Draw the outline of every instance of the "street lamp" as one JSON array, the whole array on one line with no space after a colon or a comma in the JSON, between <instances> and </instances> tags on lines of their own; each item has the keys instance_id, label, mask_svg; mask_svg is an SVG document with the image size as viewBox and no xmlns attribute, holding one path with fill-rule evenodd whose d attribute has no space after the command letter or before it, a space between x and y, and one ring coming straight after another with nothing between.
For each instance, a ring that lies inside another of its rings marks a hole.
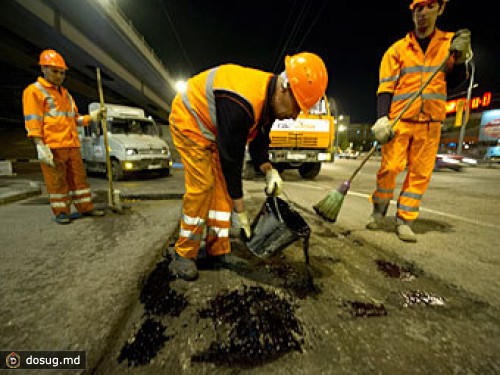
<instances>
[{"instance_id":1,"label":"street lamp","mask_svg":"<svg viewBox=\"0 0 500 375\"><path fill-rule=\"evenodd\" d=\"M343 115L339 115L338 118L335 119L335 145L334 160L336 155L337 157L338 151L338 136L341 125L343 127L345 126L338 123L343 120L344 116ZM346 129L342 129L342 131L344 130Z\"/></svg>"},{"instance_id":2,"label":"street lamp","mask_svg":"<svg viewBox=\"0 0 500 375\"><path fill-rule=\"evenodd\" d=\"M466 103L465 116L462 117L462 125L460 130L458 143L457 148L457 152L460 156L462 153L462 148L465 132L465 130L469 116L470 110L470 103L472 90L474 87L474 82L475 66L474 62L471 60L466 62L466 64L470 64L471 68L471 75L469 84L467 92Z\"/></svg>"}]
</instances>

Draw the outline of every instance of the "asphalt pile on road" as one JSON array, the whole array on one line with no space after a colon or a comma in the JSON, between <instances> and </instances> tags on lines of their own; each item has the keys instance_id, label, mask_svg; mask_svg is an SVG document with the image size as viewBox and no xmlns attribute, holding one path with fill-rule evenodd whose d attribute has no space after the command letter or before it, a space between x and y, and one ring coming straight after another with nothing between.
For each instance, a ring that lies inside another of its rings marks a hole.
<instances>
[{"instance_id":1,"label":"asphalt pile on road","mask_svg":"<svg viewBox=\"0 0 500 375\"><path fill-rule=\"evenodd\" d=\"M199 317L203 319L212 319L214 326L222 331L217 336L218 340L212 342L208 349L192 356L191 361L196 362L212 362L218 365L252 367L277 358L293 350L301 352L301 346L303 342L303 332L301 324L295 316L294 307L288 300L279 297L275 292L267 291L261 287L244 287L243 290L236 290L228 292L222 292L208 302L208 307L199 311Z\"/></svg>"},{"instance_id":2,"label":"asphalt pile on road","mask_svg":"<svg viewBox=\"0 0 500 375\"><path fill-rule=\"evenodd\" d=\"M146 319L141 326L134 337L130 338L124 345L117 360L120 363L126 360L128 366L141 366L149 364L150 362L164 346L166 341L173 337L164 335L166 328L158 319L165 315L178 317L188 304L187 299L181 294L170 288L170 282L176 279L169 273L168 266L171 261L170 256L166 255L165 259L158 263L155 268L150 274L140 294L140 301L144 306Z\"/></svg>"},{"instance_id":3,"label":"asphalt pile on road","mask_svg":"<svg viewBox=\"0 0 500 375\"><path fill-rule=\"evenodd\" d=\"M129 367L132 366L136 367L146 365L152 360L163 347L166 341L172 338L164 334L166 327L152 318L147 318L138 331L135 337L125 344L122 349L118 358L118 364L126 360Z\"/></svg>"}]
</instances>

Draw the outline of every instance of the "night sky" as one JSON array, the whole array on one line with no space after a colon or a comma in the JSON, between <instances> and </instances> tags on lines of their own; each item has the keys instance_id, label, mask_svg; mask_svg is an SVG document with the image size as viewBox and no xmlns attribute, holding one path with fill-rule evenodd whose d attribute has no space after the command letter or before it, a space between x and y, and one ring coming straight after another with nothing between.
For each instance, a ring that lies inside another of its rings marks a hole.
<instances>
[{"instance_id":1,"label":"night sky","mask_svg":"<svg viewBox=\"0 0 500 375\"><path fill-rule=\"evenodd\" d=\"M252 1L224 0L145 0L141 1L125 0L115 1L176 79L185 79L198 72L216 65L229 62L278 73L284 69L283 55L304 51L315 52L323 58L327 66L329 74L328 96L335 98L339 113L351 115L351 122L374 122L376 118L376 93L380 59L387 48L413 28L408 0L372 1L296 0L256 0ZM438 19L438 27L447 31L455 31L461 28L471 29L476 69L475 80L479 85L480 92L489 91L500 94L500 59L499 54L500 28L490 3L453 0L447 3L444 15Z\"/></svg>"}]
</instances>

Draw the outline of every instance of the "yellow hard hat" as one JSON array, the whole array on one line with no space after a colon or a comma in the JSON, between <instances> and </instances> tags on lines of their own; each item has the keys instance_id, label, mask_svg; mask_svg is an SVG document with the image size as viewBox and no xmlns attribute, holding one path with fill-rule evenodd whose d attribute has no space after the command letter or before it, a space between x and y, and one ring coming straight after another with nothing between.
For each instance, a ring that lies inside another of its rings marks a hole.
<instances>
[{"instance_id":1,"label":"yellow hard hat","mask_svg":"<svg viewBox=\"0 0 500 375\"><path fill-rule=\"evenodd\" d=\"M413 0L409 7L412 11L417 5L422 4L426 4L434 2L438 2L438 0ZM448 1L449 0L443 0L442 2L444 3Z\"/></svg>"},{"instance_id":2,"label":"yellow hard hat","mask_svg":"<svg viewBox=\"0 0 500 375\"><path fill-rule=\"evenodd\" d=\"M316 54L307 52L303 52L292 56L286 56L285 61L285 70L290 87L296 101L301 109L306 112L315 104L319 101L324 94L328 83L328 76L326 67L322 59Z\"/></svg>"},{"instance_id":3,"label":"yellow hard hat","mask_svg":"<svg viewBox=\"0 0 500 375\"><path fill-rule=\"evenodd\" d=\"M40 55L39 61L39 65L44 66L51 66L66 69L68 69L65 62L63 58L59 53L54 50L50 49L46 50L44 50Z\"/></svg>"}]
</instances>

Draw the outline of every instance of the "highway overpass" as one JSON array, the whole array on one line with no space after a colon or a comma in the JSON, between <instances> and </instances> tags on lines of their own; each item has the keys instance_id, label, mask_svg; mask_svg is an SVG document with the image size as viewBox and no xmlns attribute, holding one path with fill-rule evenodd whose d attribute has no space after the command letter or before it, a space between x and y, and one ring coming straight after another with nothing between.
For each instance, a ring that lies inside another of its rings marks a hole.
<instances>
[{"instance_id":1,"label":"highway overpass","mask_svg":"<svg viewBox=\"0 0 500 375\"><path fill-rule=\"evenodd\" d=\"M166 123L170 109L170 105L175 94L175 84L171 74L133 26L123 15L112 0L3 0L0 15L0 67L1 71L0 92L0 125L22 126L22 90L39 76L38 56L43 49L52 48L60 52L64 57L70 69L64 84L74 96L81 113L87 113L87 106L90 101L98 101L96 67L100 68L103 81L105 101L114 103L144 107L147 114L162 122Z\"/></svg>"}]
</instances>

